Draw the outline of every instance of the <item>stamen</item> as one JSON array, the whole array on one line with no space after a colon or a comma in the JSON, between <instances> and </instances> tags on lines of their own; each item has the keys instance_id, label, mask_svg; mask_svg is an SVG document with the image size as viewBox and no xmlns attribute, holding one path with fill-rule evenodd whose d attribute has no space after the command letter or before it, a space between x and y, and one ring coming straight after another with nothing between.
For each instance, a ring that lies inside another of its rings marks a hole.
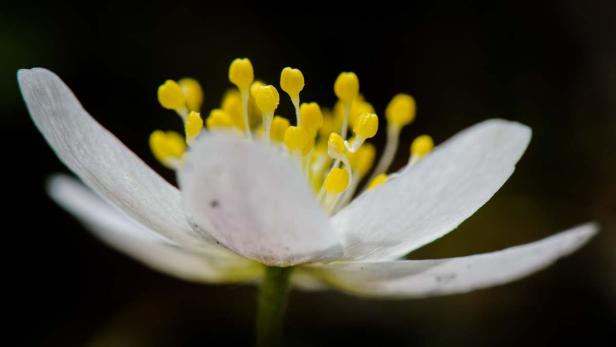
<instances>
[{"instance_id":1,"label":"stamen","mask_svg":"<svg viewBox=\"0 0 616 347\"><path fill-rule=\"evenodd\" d=\"M340 168L335 168L331 170L325 179L323 186L326 193L325 197L324 206L328 213L334 212L333 211L338 202L340 198L342 193L348 188L350 177L348 171Z\"/></svg>"},{"instance_id":2,"label":"stamen","mask_svg":"<svg viewBox=\"0 0 616 347\"><path fill-rule=\"evenodd\" d=\"M245 125L245 133L248 138L252 137L250 130L248 113L249 95L250 86L254 79L254 72L252 64L248 58L236 58L231 64L229 68L229 79L233 84L237 86L240 91L243 109L243 121Z\"/></svg>"},{"instance_id":3,"label":"stamen","mask_svg":"<svg viewBox=\"0 0 616 347\"><path fill-rule=\"evenodd\" d=\"M361 181L365 177L372 167L376 154L375 146L369 143L364 143L355 152L350 154L349 159L353 175L349 189L344 194L337 207L341 207L347 204L351 200Z\"/></svg>"},{"instance_id":4,"label":"stamen","mask_svg":"<svg viewBox=\"0 0 616 347\"><path fill-rule=\"evenodd\" d=\"M274 116L271 127L270 138L273 142L280 143L284 141L285 134L287 130L290 126L289 120L283 117L279 116Z\"/></svg>"},{"instance_id":5,"label":"stamen","mask_svg":"<svg viewBox=\"0 0 616 347\"><path fill-rule=\"evenodd\" d=\"M367 190L369 191L374 189L386 182L388 179L388 175L383 173L376 176L368 185Z\"/></svg>"},{"instance_id":6,"label":"stamen","mask_svg":"<svg viewBox=\"0 0 616 347\"><path fill-rule=\"evenodd\" d=\"M183 138L179 133L171 131L165 132L161 130L157 130L152 132L149 139L149 144L152 152L156 159L165 166L171 169L176 169L180 166L186 146Z\"/></svg>"},{"instance_id":7,"label":"stamen","mask_svg":"<svg viewBox=\"0 0 616 347\"><path fill-rule=\"evenodd\" d=\"M356 136L351 140L350 151L355 152L363 143L367 139L371 138L375 136L378 130L378 126L379 122L377 114L372 113L365 113L358 117L353 127L353 131Z\"/></svg>"},{"instance_id":8,"label":"stamen","mask_svg":"<svg viewBox=\"0 0 616 347\"><path fill-rule=\"evenodd\" d=\"M359 82L358 78L356 74L352 72L342 72L337 78L334 84L334 91L336 95L343 103L345 107L345 113L342 124L341 136L346 139L349 117L353 100L358 96L359 92Z\"/></svg>"},{"instance_id":9,"label":"stamen","mask_svg":"<svg viewBox=\"0 0 616 347\"><path fill-rule=\"evenodd\" d=\"M329 156L335 159L339 159L346 154L346 147L343 139L339 134L335 133L331 133L328 140L328 148L327 152Z\"/></svg>"},{"instance_id":10,"label":"stamen","mask_svg":"<svg viewBox=\"0 0 616 347\"><path fill-rule=\"evenodd\" d=\"M433 139L428 135L421 135L416 138L412 141L410 148L410 156L408 166L409 167L413 165L422 158L431 152L434 146Z\"/></svg>"},{"instance_id":11,"label":"stamen","mask_svg":"<svg viewBox=\"0 0 616 347\"><path fill-rule=\"evenodd\" d=\"M348 171L341 168L335 168L328 174L324 182L324 187L326 192L332 194L339 194L348 188L349 178Z\"/></svg>"},{"instance_id":12,"label":"stamen","mask_svg":"<svg viewBox=\"0 0 616 347\"><path fill-rule=\"evenodd\" d=\"M387 140L385 148L377 166L372 175L371 179L375 178L378 175L387 171L395 156L398 146L400 132L403 127L409 124L414 120L416 112L416 105L414 100L409 94L397 94L391 100L386 109L386 117L388 121L387 134Z\"/></svg>"},{"instance_id":13,"label":"stamen","mask_svg":"<svg viewBox=\"0 0 616 347\"><path fill-rule=\"evenodd\" d=\"M232 128L234 125L231 118L228 113L220 109L213 109L206 120L206 125L209 130L212 131L223 128Z\"/></svg>"},{"instance_id":14,"label":"stamen","mask_svg":"<svg viewBox=\"0 0 616 347\"><path fill-rule=\"evenodd\" d=\"M203 101L203 91L201 86L197 80L190 78L184 78L177 81L182 90L185 96L187 106L189 110L198 112L201 108Z\"/></svg>"},{"instance_id":15,"label":"stamen","mask_svg":"<svg viewBox=\"0 0 616 347\"><path fill-rule=\"evenodd\" d=\"M376 150L374 146L370 143L365 143L356 151L351 155L350 160L351 166L360 178L363 178L371 169L375 159L376 154Z\"/></svg>"},{"instance_id":16,"label":"stamen","mask_svg":"<svg viewBox=\"0 0 616 347\"><path fill-rule=\"evenodd\" d=\"M352 180L353 175L352 174L351 167L347 153L347 149L345 145L345 142L339 134L335 133L331 133L328 140L328 147L327 152L329 156L335 160L328 173L327 176L329 176L335 171L339 170L338 166L341 162L344 164L344 168L347 173L348 180ZM317 197L319 201L323 201L324 196L327 190L324 183L319 192L318 197ZM335 208L335 204L331 206L331 212ZM339 201L336 199L336 203Z\"/></svg>"},{"instance_id":17,"label":"stamen","mask_svg":"<svg viewBox=\"0 0 616 347\"><path fill-rule=\"evenodd\" d=\"M186 117L188 112L186 106L186 98L184 93L181 87L175 81L171 80L166 80L158 89L157 96L158 94L158 100L162 107L172 110L176 111L182 118Z\"/></svg>"},{"instance_id":18,"label":"stamen","mask_svg":"<svg viewBox=\"0 0 616 347\"><path fill-rule=\"evenodd\" d=\"M414 120L416 113L416 105L415 101L411 95L405 94L396 94L392 99L388 105L386 109L386 117L389 123L396 125L401 128L409 124Z\"/></svg>"},{"instance_id":19,"label":"stamen","mask_svg":"<svg viewBox=\"0 0 616 347\"><path fill-rule=\"evenodd\" d=\"M243 116L242 98L240 94L237 90L230 90L225 93L221 107L223 111L227 113L231 121L232 126L240 130L242 133L246 131L247 127L247 123L245 123Z\"/></svg>"},{"instance_id":20,"label":"stamen","mask_svg":"<svg viewBox=\"0 0 616 347\"><path fill-rule=\"evenodd\" d=\"M354 72L343 72L335 79L334 92L338 99L333 109L323 109L316 103L300 103L300 94L305 86L304 76L300 70L286 66L281 72L280 85L283 91L289 95L295 109L296 123L293 127L287 118L273 116L280 101L279 92L275 87L254 79L254 69L249 59L237 58L229 65L228 78L237 87L226 93L219 109L212 109L205 122L209 131L231 130L235 133L251 138L254 129L255 135L267 143L274 142L276 147L283 146L303 170L308 183L317 194L317 198L329 215L336 212L352 199L360 184L370 171L375 160L375 147L364 141L375 136L379 127L379 119L372 106L359 93L359 80ZM180 168L186 147L195 142L205 123L199 112L203 102L203 91L199 82L190 78L184 78L178 81L168 80L158 88L158 100L163 107L177 112L184 121L185 138L174 132L155 131L151 135L149 141L154 156L164 165L173 169ZM370 190L397 176L385 174L395 155L401 129L414 120L416 111L415 101L409 94L397 94L388 104L385 114L388 122L386 146L366 189ZM411 145L408 168L429 153L435 144L427 134L416 138ZM353 129L353 136L347 139L348 128Z\"/></svg>"},{"instance_id":21,"label":"stamen","mask_svg":"<svg viewBox=\"0 0 616 347\"><path fill-rule=\"evenodd\" d=\"M296 124L301 126L300 119L300 111L299 106L300 102L299 95L303 89L305 85L304 77L301 71L298 69L286 67L281 71L280 84L282 90L286 92L290 97L294 107L296 115Z\"/></svg>"},{"instance_id":22,"label":"stamen","mask_svg":"<svg viewBox=\"0 0 616 347\"><path fill-rule=\"evenodd\" d=\"M284 142L290 152L297 152L302 153L305 148L309 143L309 135L307 131L303 127L299 126L289 126L286 130L284 134Z\"/></svg>"},{"instance_id":23,"label":"stamen","mask_svg":"<svg viewBox=\"0 0 616 347\"><path fill-rule=\"evenodd\" d=\"M319 129L323 126L323 115L320 108L318 104L314 102L309 103L302 103L300 109L300 119L299 124L307 130L314 137Z\"/></svg>"},{"instance_id":24,"label":"stamen","mask_svg":"<svg viewBox=\"0 0 616 347\"><path fill-rule=\"evenodd\" d=\"M271 125L275 109L276 109L279 103L279 96L278 92L275 87L271 85L265 86L260 86L254 89L253 97L254 97L256 105L260 109L262 113L265 142L268 143L270 142L270 135Z\"/></svg>"},{"instance_id":25,"label":"stamen","mask_svg":"<svg viewBox=\"0 0 616 347\"><path fill-rule=\"evenodd\" d=\"M250 87L250 96L254 99L256 100L256 94L259 88L266 85L266 84L259 80L254 80Z\"/></svg>"},{"instance_id":26,"label":"stamen","mask_svg":"<svg viewBox=\"0 0 616 347\"><path fill-rule=\"evenodd\" d=\"M185 126L186 142L191 145L195 139L200 133L203 127L203 120L198 112L192 111L187 117L185 122Z\"/></svg>"}]
</instances>

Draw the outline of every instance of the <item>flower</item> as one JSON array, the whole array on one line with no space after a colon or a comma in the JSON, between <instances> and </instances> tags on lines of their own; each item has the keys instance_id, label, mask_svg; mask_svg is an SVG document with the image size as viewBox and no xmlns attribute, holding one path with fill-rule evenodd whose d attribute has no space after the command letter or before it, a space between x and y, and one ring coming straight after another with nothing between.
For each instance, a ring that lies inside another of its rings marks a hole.
<instances>
[{"instance_id":1,"label":"flower","mask_svg":"<svg viewBox=\"0 0 616 347\"><path fill-rule=\"evenodd\" d=\"M299 288L316 289L331 287L362 296L407 298L466 292L512 281L544 268L585 244L598 231L595 223L584 224L533 243L484 254L433 260L406 260L401 257L449 233L484 204L506 182L530 141L531 129L519 123L500 119L489 119L464 130L433 149L432 138L422 135L413 143L409 163L397 173L385 175L395 153L400 129L415 118L415 101L408 95L396 95L386 111L388 141L369 188L351 200L373 163L375 150L366 142L378 130L379 120L370 104L359 94L359 81L354 73L342 73L334 85L339 101L333 111L323 110L316 104L300 104L300 94L304 87L304 75L297 69L283 69L281 84L297 111L295 125L273 114L280 99L275 87L253 83L254 73L249 59L237 59L228 74L239 90L226 95L221 108L213 111L204 123L198 111L203 95L195 80L167 81L157 91L162 106L176 111L184 121L186 138L172 132L155 131L149 140L155 155L164 165L176 169L180 190L165 181L87 113L67 86L52 72L39 68L18 71L19 85L33 121L59 157L82 181L63 175L54 175L47 186L53 199L89 227L99 238L151 267L186 280L214 283L260 281L265 266L294 267L291 282ZM353 129L354 137L347 138L347 128Z\"/></svg>"}]
</instances>

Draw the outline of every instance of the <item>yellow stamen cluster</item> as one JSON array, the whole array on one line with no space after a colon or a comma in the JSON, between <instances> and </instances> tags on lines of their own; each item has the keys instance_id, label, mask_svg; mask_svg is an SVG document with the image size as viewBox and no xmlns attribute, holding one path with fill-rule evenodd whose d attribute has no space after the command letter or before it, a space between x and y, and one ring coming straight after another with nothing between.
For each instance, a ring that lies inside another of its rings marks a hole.
<instances>
[{"instance_id":1,"label":"yellow stamen cluster","mask_svg":"<svg viewBox=\"0 0 616 347\"><path fill-rule=\"evenodd\" d=\"M293 125L286 117L274 116L280 102L280 96L277 88L255 79L253 65L249 59L239 58L232 61L228 71L229 81L237 87L225 93L219 108L212 109L204 121L199 112L203 102L203 91L200 84L194 79L184 78L177 81L167 80L158 89L158 100L164 108L176 111L183 119L185 137L175 132L157 130L150 135L150 145L154 156L166 166L176 169L180 166L186 147L196 141L205 124L207 131L227 131L251 138L253 133L261 140L277 148L285 149L288 154L295 159L318 196L326 212L333 213L350 201L360 183L370 172L375 162L376 154L375 146L365 141L376 135L379 128L379 119L373 107L360 93L359 79L354 72L343 72L335 79L333 90L338 99L333 109L321 108L316 102L300 103L300 94L305 86L304 74L298 69L289 67L282 69L280 76L280 87L290 98L295 111L296 121ZM400 130L414 120L416 112L415 100L409 94L396 94L384 110L387 123L387 142L382 156L368 181L367 190L372 190L390 179L386 172L396 152ZM421 135L411 143L409 167L432 151L434 144L430 135ZM347 129L352 129L353 137L347 138Z\"/></svg>"}]
</instances>

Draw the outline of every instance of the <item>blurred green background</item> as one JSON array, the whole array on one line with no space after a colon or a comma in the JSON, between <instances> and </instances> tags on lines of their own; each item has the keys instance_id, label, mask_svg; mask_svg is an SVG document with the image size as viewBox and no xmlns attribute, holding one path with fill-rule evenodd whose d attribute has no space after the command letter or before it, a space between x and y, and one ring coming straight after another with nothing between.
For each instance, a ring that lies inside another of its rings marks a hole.
<instances>
[{"instance_id":1,"label":"blurred green background","mask_svg":"<svg viewBox=\"0 0 616 347\"><path fill-rule=\"evenodd\" d=\"M415 258L458 256L499 249L539 239L584 221L599 221L603 231L581 250L547 270L513 284L463 295L404 301L364 300L337 293L292 292L286 328L288 346L335 346L357 344L418 346L612 344L616 341L616 13L616 1L457 2L453 1L410 1L404 8L370 3L360 13L302 3L305 8L287 13L259 4L236 2L214 5L203 2L153 1L146 6L117 1L102 3L36 2L25 0L0 4L0 115L4 187L4 286L9 289L9 332L15 333L20 345L69 346L152 346L251 345L256 291L251 287L188 284L152 271L99 242L45 196L42 183L51 172L66 171L31 123L17 89L15 74L18 68L41 66L53 70L67 82L94 116L166 178L173 180L173 174L156 163L147 147L147 137L154 128L179 129L178 117L158 107L155 88L166 79L193 76L202 82L206 95L205 110L215 107L228 86L227 66L234 57L251 57L258 78L274 83L282 66L300 67L307 79L303 98L333 105L332 83L340 71L353 70L360 76L362 92L380 113L396 92L411 92L418 102L418 120L403 132L402 149L395 167L402 166L411 137L429 132L438 143L467 126L492 116L520 121L533 128L533 141L511 179L484 208L449 235L411 255ZM382 147L383 133L375 142Z\"/></svg>"}]
</instances>

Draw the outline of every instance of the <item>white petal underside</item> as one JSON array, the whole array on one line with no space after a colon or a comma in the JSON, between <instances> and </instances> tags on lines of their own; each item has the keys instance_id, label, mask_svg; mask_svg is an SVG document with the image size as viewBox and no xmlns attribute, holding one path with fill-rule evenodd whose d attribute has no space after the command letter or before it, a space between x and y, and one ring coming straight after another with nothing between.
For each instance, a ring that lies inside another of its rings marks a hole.
<instances>
[{"instance_id":1,"label":"white petal underside","mask_svg":"<svg viewBox=\"0 0 616 347\"><path fill-rule=\"evenodd\" d=\"M338 289L362 296L398 298L415 298L467 292L510 282L545 268L560 258L573 252L583 245L596 233L598 228L595 224L589 223L565 231L539 241L494 252L463 257L432 260L405 260L362 262L342 262L316 266L312 266L315 275L323 278L325 282Z\"/></svg>"},{"instance_id":2,"label":"white petal underside","mask_svg":"<svg viewBox=\"0 0 616 347\"><path fill-rule=\"evenodd\" d=\"M185 164L179 175L179 181L186 210L192 223L207 229L223 245L246 257L268 265L287 266L314 261L324 261L338 258L342 253L338 238L331 228L328 217L321 209L298 165L277 148L258 141L251 141L227 134L210 133L201 135L188 154Z\"/></svg>"},{"instance_id":3,"label":"white petal underside","mask_svg":"<svg viewBox=\"0 0 616 347\"><path fill-rule=\"evenodd\" d=\"M147 227L185 245L207 248L211 237L206 233L197 234L188 224L181 208L181 198L178 190L159 176L112 134L95 121L84 109L69 88L53 73L45 69L36 68L29 70L21 69L18 73L19 85L33 121L60 159L84 182L107 200Z\"/></svg>"},{"instance_id":4,"label":"white petal underside","mask_svg":"<svg viewBox=\"0 0 616 347\"><path fill-rule=\"evenodd\" d=\"M527 147L531 134L530 129L522 124L493 118L466 129L436 148L432 153L398 176L374 190L363 193L349 205L334 216L332 221L334 229L341 237L345 251L345 258L352 260L389 260L398 258L450 232L490 199L511 175L517 162Z\"/></svg>"},{"instance_id":5,"label":"white petal underside","mask_svg":"<svg viewBox=\"0 0 616 347\"><path fill-rule=\"evenodd\" d=\"M55 175L48 181L48 189L52 198L65 209L74 215L99 238L108 244L154 269L185 280L214 283L225 282L256 281L261 275L261 266L231 253L227 251L223 251L209 254L205 253L196 253L183 249L178 245L154 232L135 222L101 199L93 192L75 179L62 175Z\"/></svg>"}]
</instances>

